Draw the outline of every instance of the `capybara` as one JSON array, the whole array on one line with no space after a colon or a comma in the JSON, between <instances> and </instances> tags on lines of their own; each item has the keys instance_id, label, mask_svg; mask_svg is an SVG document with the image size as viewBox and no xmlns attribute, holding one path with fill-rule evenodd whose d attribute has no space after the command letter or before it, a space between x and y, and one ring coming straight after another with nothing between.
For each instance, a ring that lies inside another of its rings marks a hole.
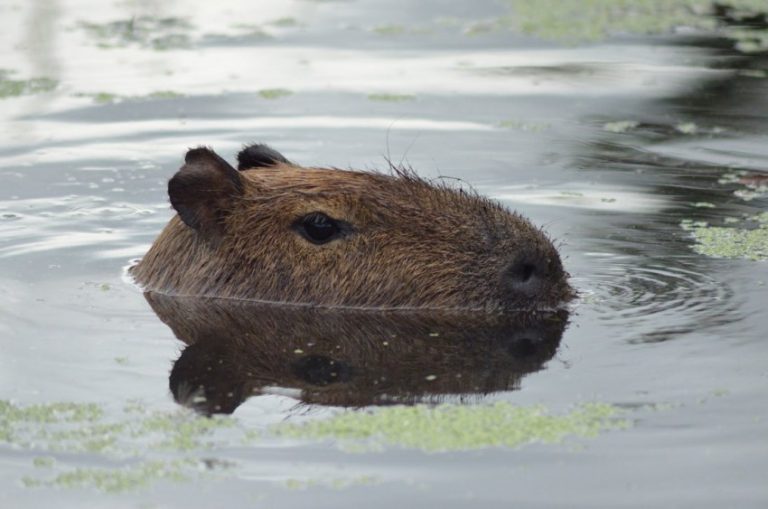
<instances>
[{"instance_id":1,"label":"capybara","mask_svg":"<svg viewBox=\"0 0 768 509\"><path fill-rule=\"evenodd\" d=\"M231 413L248 397L278 391L307 404L361 407L371 405L437 403L449 396L464 399L517 388L523 376L541 369L555 354L568 319L568 311L538 312L483 313L427 310L402 312L373 312L362 310L283 306L228 299L175 297L148 292L145 296L155 312L187 346L175 363L170 375L170 389L178 402L204 413Z\"/></svg>"},{"instance_id":2,"label":"capybara","mask_svg":"<svg viewBox=\"0 0 768 509\"><path fill-rule=\"evenodd\" d=\"M267 146L255 144L240 151L237 170L207 147L188 150L184 164L168 183L168 194L176 213L142 260L130 270L136 281L146 291L183 296L202 296L318 306L387 309L459 309L491 312L526 309L553 309L574 296L556 248L544 233L525 218L476 193L420 178L409 170L393 168L389 174L298 166Z\"/></svg>"}]
</instances>

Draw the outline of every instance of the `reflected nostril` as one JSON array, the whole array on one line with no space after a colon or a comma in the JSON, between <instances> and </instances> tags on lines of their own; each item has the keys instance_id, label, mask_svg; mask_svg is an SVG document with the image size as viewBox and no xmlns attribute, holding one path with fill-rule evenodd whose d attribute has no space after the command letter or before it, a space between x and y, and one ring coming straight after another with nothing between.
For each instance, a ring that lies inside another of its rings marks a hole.
<instances>
[{"instance_id":1,"label":"reflected nostril","mask_svg":"<svg viewBox=\"0 0 768 509\"><path fill-rule=\"evenodd\" d=\"M525 284L540 278L544 275L545 268L543 263L538 263L529 259L524 259L517 261L510 266L506 273L506 276L509 281L514 284Z\"/></svg>"},{"instance_id":2,"label":"reflected nostril","mask_svg":"<svg viewBox=\"0 0 768 509\"><path fill-rule=\"evenodd\" d=\"M532 264L528 263L522 263L520 267L516 269L514 275L519 281L524 283L528 281L533 276L536 271L536 267Z\"/></svg>"}]
</instances>

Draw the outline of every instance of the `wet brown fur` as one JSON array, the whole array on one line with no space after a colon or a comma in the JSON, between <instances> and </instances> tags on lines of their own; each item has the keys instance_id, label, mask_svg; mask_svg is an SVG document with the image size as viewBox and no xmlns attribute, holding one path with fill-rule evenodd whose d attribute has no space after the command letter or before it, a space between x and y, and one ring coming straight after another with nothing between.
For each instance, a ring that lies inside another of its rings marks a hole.
<instances>
[{"instance_id":1,"label":"wet brown fur","mask_svg":"<svg viewBox=\"0 0 768 509\"><path fill-rule=\"evenodd\" d=\"M370 308L409 308L498 310L556 306L573 296L557 252L545 234L524 218L483 197L439 183L430 183L405 170L388 174L321 168L308 168L280 162L274 166L249 169L239 172L243 194L231 196L211 227L220 233L192 229L177 216L172 218L141 262L130 271L144 289L171 295L207 296L312 305ZM504 289L502 273L521 253L545 260L552 276L535 295L517 295ZM312 244L292 230L292 224L304 215L318 211L351 224L355 233L323 245Z\"/></svg>"}]
</instances>

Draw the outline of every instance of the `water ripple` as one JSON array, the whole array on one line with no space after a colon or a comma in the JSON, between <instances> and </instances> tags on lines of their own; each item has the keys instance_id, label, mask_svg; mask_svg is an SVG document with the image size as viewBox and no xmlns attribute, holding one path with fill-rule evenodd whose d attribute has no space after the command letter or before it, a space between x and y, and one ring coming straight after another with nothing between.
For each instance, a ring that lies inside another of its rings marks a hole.
<instances>
[{"instance_id":1,"label":"water ripple","mask_svg":"<svg viewBox=\"0 0 768 509\"><path fill-rule=\"evenodd\" d=\"M738 311L739 306L734 291L727 285L702 271L702 267L680 260L668 264L656 263L639 266L622 260L621 264L608 266L602 272L583 279L575 278L575 283L583 293L585 304L596 310L601 320L610 322L618 330L624 329L633 342L655 342L664 341L685 333L732 323L740 318Z\"/></svg>"},{"instance_id":2,"label":"water ripple","mask_svg":"<svg viewBox=\"0 0 768 509\"><path fill-rule=\"evenodd\" d=\"M89 247L88 256L94 258L124 257L141 253L150 237L140 228L148 229L147 223L161 225L168 219L160 212L168 208L164 203L152 206L123 201L111 202L102 197L69 195L71 196L0 201L0 258L17 257L34 253L55 252L66 249Z\"/></svg>"}]
</instances>

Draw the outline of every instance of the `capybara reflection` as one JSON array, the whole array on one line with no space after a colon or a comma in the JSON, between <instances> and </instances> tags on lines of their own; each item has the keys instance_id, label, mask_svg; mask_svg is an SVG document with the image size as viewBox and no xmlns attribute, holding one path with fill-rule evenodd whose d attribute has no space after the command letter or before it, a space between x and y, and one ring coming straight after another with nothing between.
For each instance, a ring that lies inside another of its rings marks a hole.
<instances>
[{"instance_id":1,"label":"capybara reflection","mask_svg":"<svg viewBox=\"0 0 768 509\"><path fill-rule=\"evenodd\" d=\"M386 312L282 306L227 299L170 297L149 292L144 295L157 314L187 346L175 363L170 376L170 386L176 401L205 413L231 413L249 396L275 392L293 397L305 404L354 406L439 402L448 396L471 398L497 391L516 389L524 375L540 370L555 354L568 319L567 311L526 313Z\"/></svg>"},{"instance_id":2,"label":"capybara reflection","mask_svg":"<svg viewBox=\"0 0 768 509\"><path fill-rule=\"evenodd\" d=\"M546 235L523 217L484 197L446 184L426 181L410 171L394 169L390 174L297 166L266 145L252 145L238 154L239 166L237 170L208 148L194 148L186 154L185 163L168 184L169 200L178 214L172 218L144 258L130 271L144 290L179 296L201 296L334 307L389 309L452 309L494 311L556 308L574 296L557 251Z\"/></svg>"}]
</instances>

